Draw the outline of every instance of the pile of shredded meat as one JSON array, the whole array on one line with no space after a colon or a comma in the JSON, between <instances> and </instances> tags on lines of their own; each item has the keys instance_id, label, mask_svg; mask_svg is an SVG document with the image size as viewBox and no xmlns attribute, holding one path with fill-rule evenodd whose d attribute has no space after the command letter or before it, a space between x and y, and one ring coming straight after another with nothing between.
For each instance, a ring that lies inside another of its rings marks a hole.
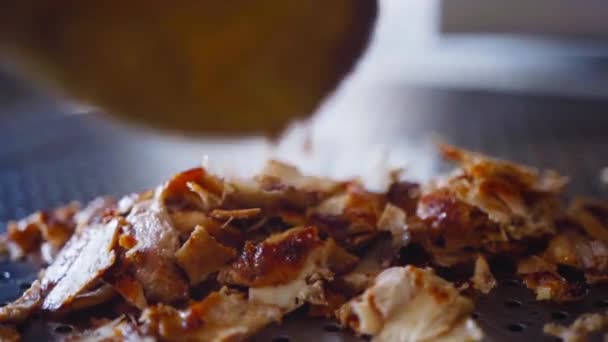
<instances>
[{"instance_id":1,"label":"pile of shredded meat","mask_svg":"<svg viewBox=\"0 0 608 342\"><path fill-rule=\"evenodd\" d=\"M591 199L576 199L569 205L563 203L561 193L568 180L551 171L544 172L449 146L441 146L442 155L459 166L454 172L424 185L393 178L385 192L369 192L358 180L338 181L303 175L292 166L272 160L261 174L251 179L224 179L199 167L180 173L158 188L119 199L98 198L82 209L76 204L38 213L9 224L1 248L8 258L40 260L47 265L23 296L0 309L0 340L15 340L36 320L51 322L77 322L79 328L66 335L66 341L169 340L231 341L245 339L296 310L311 316L333 318L356 334L370 336L375 341L481 341L483 333L471 317L475 297L491 292L496 283L492 260L509 257L525 284L536 293L537 299L559 302L575 300L584 294L587 285L608 280L608 203ZM584 276L570 280L572 268ZM444 278L446 269L460 270Z\"/></svg>"}]
</instances>

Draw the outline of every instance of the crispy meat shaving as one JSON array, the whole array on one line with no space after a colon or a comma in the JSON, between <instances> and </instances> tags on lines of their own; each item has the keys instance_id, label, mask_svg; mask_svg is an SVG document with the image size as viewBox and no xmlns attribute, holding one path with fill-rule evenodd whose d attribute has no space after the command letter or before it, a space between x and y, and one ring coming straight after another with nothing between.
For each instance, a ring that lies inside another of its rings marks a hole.
<instances>
[{"instance_id":1,"label":"crispy meat shaving","mask_svg":"<svg viewBox=\"0 0 608 342\"><path fill-rule=\"evenodd\" d=\"M141 342L154 342L156 339L150 336L143 335L138 326L128 316L122 315L113 320L105 322L94 328L78 333L73 334L62 340L67 342L71 341L76 342Z\"/></svg>"},{"instance_id":2,"label":"crispy meat shaving","mask_svg":"<svg viewBox=\"0 0 608 342\"><path fill-rule=\"evenodd\" d=\"M339 311L338 316L342 324L349 326L358 333L373 336L373 341L476 341L482 338L481 332L469 316L473 309L473 303L468 299L460 295L458 291L448 282L438 277L430 270L407 266L390 268L385 270L376 277L374 284L361 295L344 305Z\"/></svg>"},{"instance_id":3,"label":"crispy meat shaving","mask_svg":"<svg viewBox=\"0 0 608 342\"><path fill-rule=\"evenodd\" d=\"M548 300L556 302L563 302L572 301L580 298L585 293L586 289L579 283L570 282L558 272L558 266L538 256L533 256L519 261L517 272L522 278L527 287L535 291L537 300Z\"/></svg>"},{"instance_id":4,"label":"crispy meat shaving","mask_svg":"<svg viewBox=\"0 0 608 342\"><path fill-rule=\"evenodd\" d=\"M550 300L558 302L571 301L580 298L585 292L585 285L578 282L567 281L558 271L558 266L563 265L573 267L583 272L588 283L606 282L608 274L608 246L603 241L590 239L580 231L570 228L566 228L550 240L546 249L542 254L520 260L518 267L518 274L522 275L526 285L537 293L537 300Z\"/></svg>"},{"instance_id":5,"label":"crispy meat shaving","mask_svg":"<svg viewBox=\"0 0 608 342\"><path fill-rule=\"evenodd\" d=\"M261 213L261 208L251 208L249 209L244 209L228 210L216 209L210 212L210 216L213 218L222 220L237 219L248 219L258 217Z\"/></svg>"},{"instance_id":6,"label":"crispy meat shaving","mask_svg":"<svg viewBox=\"0 0 608 342\"><path fill-rule=\"evenodd\" d=\"M0 323L21 323L27 320L31 315L39 310L44 297L43 289L40 280L36 280L18 299L0 308Z\"/></svg>"},{"instance_id":7,"label":"crispy meat shaving","mask_svg":"<svg viewBox=\"0 0 608 342\"><path fill-rule=\"evenodd\" d=\"M136 242L134 246L126 251L123 262L130 268L135 279L143 285L145 296L149 302L161 302L170 303L187 297L188 286L186 280L175 263L175 255L179 248L179 237L177 232L173 227L167 212L156 200L139 203L135 206L126 218L130 226L126 234L132 236Z\"/></svg>"},{"instance_id":8,"label":"crispy meat shaving","mask_svg":"<svg viewBox=\"0 0 608 342\"><path fill-rule=\"evenodd\" d=\"M116 293L111 286L106 284L102 284L97 288L88 292L77 295L74 299L70 306L70 310L76 311L97 306L107 302L113 298L116 294Z\"/></svg>"},{"instance_id":9,"label":"crispy meat shaving","mask_svg":"<svg viewBox=\"0 0 608 342\"><path fill-rule=\"evenodd\" d=\"M471 281L473 287L484 294L488 294L496 285L496 280L491 272L490 267L486 259L482 256L478 256L475 263L474 272Z\"/></svg>"},{"instance_id":10,"label":"crispy meat shaving","mask_svg":"<svg viewBox=\"0 0 608 342\"><path fill-rule=\"evenodd\" d=\"M53 287L42 304L43 310L55 311L69 304L80 294L91 287L94 283L99 281L104 272L110 268L114 263L117 258L113 249L116 243L118 227L118 221L112 221L108 224L90 227L81 234L82 247L75 251L76 255L72 258L70 266L66 269L61 278ZM51 272L55 269L51 266L46 272ZM59 257L57 261L63 261Z\"/></svg>"},{"instance_id":11,"label":"crispy meat shaving","mask_svg":"<svg viewBox=\"0 0 608 342\"><path fill-rule=\"evenodd\" d=\"M335 239L339 244L350 250L355 250L366 245L379 235L380 231L377 225L384 209L385 201L382 195L369 192L363 189L362 185L356 182L351 182L347 187L344 193L339 193L326 199L308 213L309 218L321 231Z\"/></svg>"},{"instance_id":12,"label":"crispy meat shaving","mask_svg":"<svg viewBox=\"0 0 608 342\"><path fill-rule=\"evenodd\" d=\"M94 225L74 236L68 241L55 260L43 273L41 279L34 282L30 288L16 301L0 308L0 322L22 322L35 312L41 309L49 311L56 311L60 309L66 309L78 296L99 283L103 275L114 263L116 258L114 250L118 229L118 222L114 220L106 224L100 224Z\"/></svg>"},{"instance_id":13,"label":"crispy meat shaving","mask_svg":"<svg viewBox=\"0 0 608 342\"><path fill-rule=\"evenodd\" d=\"M521 165L497 160L478 154L466 151L449 146L442 146L443 155L448 159L456 162L461 166L461 170L436 185L436 189L444 189L457 199L478 209L485 214L493 222L498 224L503 235L496 235L495 238L506 238L510 240L520 240L527 237L540 237L556 232L553 221L556 215L558 200L556 196L562 189L568 180L551 171L541 175L535 170Z\"/></svg>"},{"instance_id":14,"label":"crispy meat shaving","mask_svg":"<svg viewBox=\"0 0 608 342\"><path fill-rule=\"evenodd\" d=\"M405 247L410 241L410 234L407 222L407 215L405 211L390 203L388 203L385 207L378 221L377 225L378 229L390 232L394 246Z\"/></svg>"},{"instance_id":15,"label":"crispy meat shaving","mask_svg":"<svg viewBox=\"0 0 608 342\"><path fill-rule=\"evenodd\" d=\"M236 257L236 250L225 246L220 243L201 226L197 226L188 239L175 254L177 264L185 271L189 278L191 284L197 284L207 279L210 274L220 271L225 266Z\"/></svg>"},{"instance_id":16,"label":"crispy meat shaving","mask_svg":"<svg viewBox=\"0 0 608 342\"><path fill-rule=\"evenodd\" d=\"M244 294L224 289L210 294L203 301L191 303L186 310L178 310L172 307L161 304L150 307L143 312L141 320L146 330L151 334L165 341L238 341L250 336L265 326L281 319L283 312L277 307L258 303L247 299Z\"/></svg>"},{"instance_id":17,"label":"crispy meat shaving","mask_svg":"<svg viewBox=\"0 0 608 342\"><path fill-rule=\"evenodd\" d=\"M37 252L41 252L41 248L48 248L49 252L45 253L49 256L49 260L64 245L71 236L74 231L76 224L73 216L79 211L79 206L76 202L69 205L55 209L51 211L39 211L17 222L9 222L7 226L7 232L4 242L12 260L20 259L30 253Z\"/></svg>"},{"instance_id":18,"label":"crispy meat shaving","mask_svg":"<svg viewBox=\"0 0 608 342\"><path fill-rule=\"evenodd\" d=\"M340 182L336 182L325 178L304 175L295 167L276 160L270 160L266 165L260 176L257 177L257 181L266 189L279 188L287 188L298 189L308 193L331 193L344 185Z\"/></svg>"},{"instance_id":19,"label":"crispy meat shaving","mask_svg":"<svg viewBox=\"0 0 608 342\"><path fill-rule=\"evenodd\" d=\"M226 187L225 183L218 177L212 175L202 168L195 168L183 172L176 175L161 188L157 190L159 201L166 210L175 228L182 237L188 237L194 228L198 225L202 225L208 218L208 212L213 209L217 208L222 202L225 195Z\"/></svg>"},{"instance_id":20,"label":"crispy meat shaving","mask_svg":"<svg viewBox=\"0 0 608 342\"><path fill-rule=\"evenodd\" d=\"M317 205L321 201L344 188L344 183L322 178L302 175L296 167L276 161L269 161L262 173L253 180L232 179L226 187L230 190L225 191L225 205L233 207L248 208L258 207L267 212L273 212L287 208L305 211L309 207Z\"/></svg>"},{"instance_id":21,"label":"crispy meat shaving","mask_svg":"<svg viewBox=\"0 0 608 342\"><path fill-rule=\"evenodd\" d=\"M608 244L600 240L593 240L582 234L573 230L565 230L553 237L544 253L543 257L548 261L557 264L569 265L579 269L587 273L595 274L608 275Z\"/></svg>"},{"instance_id":22,"label":"crispy meat shaving","mask_svg":"<svg viewBox=\"0 0 608 342\"><path fill-rule=\"evenodd\" d=\"M109 281L114 290L118 293L129 303L135 307L141 310L145 309L148 305L148 302L144 294L144 288L142 284L131 276L130 275L120 274L117 279L113 279Z\"/></svg>"},{"instance_id":23,"label":"crispy meat shaving","mask_svg":"<svg viewBox=\"0 0 608 342\"><path fill-rule=\"evenodd\" d=\"M602 242L608 245L608 202L585 198L575 198L569 208L569 216L582 227L587 234L594 239Z\"/></svg>"},{"instance_id":24,"label":"crispy meat shaving","mask_svg":"<svg viewBox=\"0 0 608 342\"><path fill-rule=\"evenodd\" d=\"M553 323L546 324L543 329L545 333L557 337L565 342L581 342L588 341L591 334L595 332L601 331L605 332L608 327L608 315L596 313L597 314L584 314L579 317L569 326L564 326ZM607 338L604 335L604 340Z\"/></svg>"},{"instance_id":25,"label":"crispy meat shaving","mask_svg":"<svg viewBox=\"0 0 608 342\"><path fill-rule=\"evenodd\" d=\"M178 174L163 186L160 195L160 199L168 208L191 209L201 209L205 211L209 211L221 203L224 191L224 184L222 180L215 176L210 174L202 168L194 168Z\"/></svg>"}]
</instances>

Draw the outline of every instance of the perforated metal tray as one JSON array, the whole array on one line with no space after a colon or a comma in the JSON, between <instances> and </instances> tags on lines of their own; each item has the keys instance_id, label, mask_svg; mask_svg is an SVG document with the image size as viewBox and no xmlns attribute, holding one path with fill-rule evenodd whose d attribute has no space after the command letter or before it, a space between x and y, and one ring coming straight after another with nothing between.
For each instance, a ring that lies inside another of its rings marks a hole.
<instances>
[{"instance_id":1,"label":"perforated metal tray","mask_svg":"<svg viewBox=\"0 0 608 342\"><path fill-rule=\"evenodd\" d=\"M608 101L512 96L481 93L401 89L397 91L380 89L389 100L404 104L395 125L403 125L398 136L385 136L388 142L398 139L415 139L429 133L439 134L446 141L494 155L546 168L554 168L573 178L569 193L579 193L607 198L606 188L599 182L599 171L608 164ZM150 140L149 136L139 135L92 116L71 116L42 115L0 121L2 132L0 148L0 222L21 217L37 209L51 207L74 200L86 201L101 193L118 195L147 188L160 182L174 171L195 165L199 154L191 160L154 160L154 152L164 142L161 138ZM580 313L608 310L608 287L593 287L582 301L565 305L535 303L532 293L515 281L506 278L490 295L478 298L475 316L490 341L506 341L519 339L529 341L554 340L541 332L544 323L552 321L569 323ZM253 339L261 341L356 341L362 339L340 330L334 322L297 319L287 318L282 325L269 327ZM12 301L35 278L36 268L26 263L1 263L0 268L0 302ZM49 340L67 329L61 326L45 327L41 325L24 336L26 341Z\"/></svg>"}]
</instances>

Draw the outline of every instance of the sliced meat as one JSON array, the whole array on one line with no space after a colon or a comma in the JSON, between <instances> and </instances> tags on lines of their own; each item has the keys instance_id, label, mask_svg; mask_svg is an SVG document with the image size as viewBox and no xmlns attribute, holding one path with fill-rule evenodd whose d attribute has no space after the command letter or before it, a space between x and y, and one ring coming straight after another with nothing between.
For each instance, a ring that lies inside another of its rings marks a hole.
<instances>
[{"instance_id":1,"label":"sliced meat","mask_svg":"<svg viewBox=\"0 0 608 342\"><path fill-rule=\"evenodd\" d=\"M484 294L488 294L497 284L496 280L491 272L490 267L486 259L482 256L478 256L475 263L474 272L471 281L473 288L483 293Z\"/></svg>"},{"instance_id":2,"label":"sliced meat","mask_svg":"<svg viewBox=\"0 0 608 342\"><path fill-rule=\"evenodd\" d=\"M282 318L282 311L275 306L264 305L247 299L244 294L224 288L220 291L211 293L202 302L194 302L185 310L181 311L169 306L160 304L156 306L150 307L143 312L141 320L148 332L165 341L238 341L243 340L252 335L268 324L278 321Z\"/></svg>"},{"instance_id":3,"label":"sliced meat","mask_svg":"<svg viewBox=\"0 0 608 342\"><path fill-rule=\"evenodd\" d=\"M81 294L75 297L73 301L70 306L70 310L79 310L94 307L102 304L107 302L115 297L116 293L111 286L106 284L102 284L98 288Z\"/></svg>"},{"instance_id":4,"label":"sliced meat","mask_svg":"<svg viewBox=\"0 0 608 342\"><path fill-rule=\"evenodd\" d=\"M601 241L591 239L579 231L570 228L566 228L551 239L545 251L540 254L519 261L518 274L522 275L526 285L535 291L539 300L549 300L559 302L578 300L585 292L587 285L584 281L570 281L562 276L558 271L559 265L565 265L576 268L584 273L587 283L604 282L608 279L608 245Z\"/></svg>"},{"instance_id":5,"label":"sliced meat","mask_svg":"<svg viewBox=\"0 0 608 342\"><path fill-rule=\"evenodd\" d=\"M568 211L569 217L579 224L590 237L603 243L608 244L608 202L604 201L586 198L575 198L572 202Z\"/></svg>"},{"instance_id":6,"label":"sliced meat","mask_svg":"<svg viewBox=\"0 0 608 342\"><path fill-rule=\"evenodd\" d=\"M328 283L334 280L334 276L343 274L351 270L358 261L357 257L348 253L330 238L309 254L296 277L284 283L249 288L249 299L266 304L278 306L285 312L290 312L307 303L318 307L330 307L332 297L326 290Z\"/></svg>"},{"instance_id":7,"label":"sliced meat","mask_svg":"<svg viewBox=\"0 0 608 342\"><path fill-rule=\"evenodd\" d=\"M193 230L195 226L203 224L208 218L209 212L219 206L223 200L225 189L224 182L216 176L212 175L202 168L195 168L180 173L176 175L158 190L159 201L167 211L175 228L183 238L187 238Z\"/></svg>"},{"instance_id":8,"label":"sliced meat","mask_svg":"<svg viewBox=\"0 0 608 342\"><path fill-rule=\"evenodd\" d=\"M319 305L327 304L324 295L323 283L333 278L334 272L342 273L347 271L354 266L358 259L344 250L332 240L323 241L319 238L317 229L313 227L292 228L292 229L269 237L264 241L256 245L250 244L246 245L240 257L227 269L221 272L218 279L224 283L249 287L249 298L265 304L278 306L286 312L291 311L305 303L311 303Z\"/></svg>"},{"instance_id":9,"label":"sliced meat","mask_svg":"<svg viewBox=\"0 0 608 342\"><path fill-rule=\"evenodd\" d=\"M96 198L87 204L88 205L74 216L74 219L79 229L85 229L89 225L102 222L103 218L113 213L117 206L117 202L111 197L104 196Z\"/></svg>"},{"instance_id":10,"label":"sliced meat","mask_svg":"<svg viewBox=\"0 0 608 342\"><path fill-rule=\"evenodd\" d=\"M409 226L412 239L426 246L435 246L451 251L470 247L480 249L485 247L485 242L492 241L508 241L507 236L501 230L499 226L488 219L487 215L477 208L461 200L451 191L447 189L440 189L422 195L417 210L417 216L422 222L411 221Z\"/></svg>"},{"instance_id":11,"label":"sliced meat","mask_svg":"<svg viewBox=\"0 0 608 342\"><path fill-rule=\"evenodd\" d=\"M590 274L608 276L608 244L599 240L593 240L582 234L574 230L566 230L561 232L552 238L547 248L543 254L543 258L552 263L572 266Z\"/></svg>"},{"instance_id":12,"label":"sliced meat","mask_svg":"<svg viewBox=\"0 0 608 342\"><path fill-rule=\"evenodd\" d=\"M115 245L118 228L118 221L112 221L106 224L100 224L89 227L81 233L75 235L68 241L55 260L42 274L40 279L34 282L30 288L16 301L0 308L0 322L22 322L34 313L41 309L52 311L63 309L68 310L76 297L100 282L102 274L115 263L115 253L113 249Z\"/></svg>"},{"instance_id":13,"label":"sliced meat","mask_svg":"<svg viewBox=\"0 0 608 342\"><path fill-rule=\"evenodd\" d=\"M247 219L254 218L260 215L262 211L260 208L250 208L246 209L235 209L231 210L215 209L209 214L213 218L221 220L242 219Z\"/></svg>"},{"instance_id":14,"label":"sliced meat","mask_svg":"<svg viewBox=\"0 0 608 342\"><path fill-rule=\"evenodd\" d=\"M543 329L545 333L556 337L562 341L567 342L582 342L589 341L592 334L599 331L605 332L608 327L608 315L604 313L596 313L583 314L579 317L569 326L564 326L554 323L546 324ZM603 340L606 340L606 334Z\"/></svg>"},{"instance_id":15,"label":"sliced meat","mask_svg":"<svg viewBox=\"0 0 608 342\"><path fill-rule=\"evenodd\" d=\"M236 208L259 207L263 210L270 213L286 208L304 211L309 207L317 205L324 199L344 188L345 183L334 181L324 178L303 175L297 168L277 161L269 161L263 171L254 180L232 179L227 186L231 189L225 192L225 205Z\"/></svg>"},{"instance_id":16,"label":"sliced meat","mask_svg":"<svg viewBox=\"0 0 608 342\"><path fill-rule=\"evenodd\" d=\"M316 207L312 208L308 213L308 219L320 229L324 233L332 237L342 246L350 250L356 250L370 243L380 232L377 226L379 220L382 214L386 201L382 195L369 192L364 189L361 184L355 182L348 184L345 192L338 193L322 202Z\"/></svg>"},{"instance_id":17,"label":"sliced meat","mask_svg":"<svg viewBox=\"0 0 608 342\"><path fill-rule=\"evenodd\" d=\"M187 297L188 289L187 281L178 268L176 264L175 254L179 248L179 234L173 227L167 211L155 200L136 204L126 219L130 226L130 230L125 234L130 234L136 243L133 247L126 251L123 262L132 272L135 279L143 285L146 298L150 302L159 302L170 303Z\"/></svg>"},{"instance_id":18,"label":"sliced meat","mask_svg":"<svg viewBox=\"0 0 608 342\"><path fill-rule=\"evenodd\" d=\"M30 253L39 253L42 244L46 244L53 252L48 254L55 254L68 240L74 232L76 224L74 217L78 211L80 205L74 202L68 205L49 211L39 211L17 222L9 222L7 226L7 232L5 239L11 260L21 259Z\"/></svg>"},{"instance_id":19,"label":"sliced meat","mask_svg":"<svg viewBox=\"0 0 608 342\"><path fill-rule=\"evenodd\" d=\"M398 207L389 203L385 207L378 221L377 226L381 230L390 232L394 246L399 247L405 247L410 241L410 233L408 228L406 212Z\"/></svg>"},{"instance_id":20,"label":"sliced meat","mask_svg":"<svg viewBox=\"0 0 608 342\"><path fill-rule=\"evenodd\" d=\"M327 178L303 175L296 167L276 160L269 160L260 175L257 177L257 181L262 184L265 189L289 187L304 192L325 194L330 193L342 187L344 183L334 181Z\"/></svg>"},{"instance_id":21,"label":"sliced meat","mask_svg":"<svg viewBox=\"0 0 608 342\"><path fill-rule=\"evenodd\" d=\"M518 264L517 273L522 276L525 285L536 293L536 300L545 300L557 302L564 302L576 300L582 297L586 292L586 285L575 282L570 282L565 278L559 274L557 265L546 260L538 256L533 256L526 259L520 260Z\"/></svg>"},{"instance_id":22,"label":"sliced meat","mask_svg":"<svg viewBox=\"0 0 608 342\"><path fill-rule=\"evenodd\" d=\"M202 168L195 168L177 174L162 187L160 191L159 199L164 206L168 207L170 212L173 209L199 209L205 212L208 212L221 203L225 189L223 181L216 176L212 175Z\"/></svg>"},{"instance_id":23,"label":"sliced meat","mask_svg":"<svg viewBox=\"0 0 608 342\"><path fill-rule=\"evenodd\" d=\"M456 161L461 166L461 170L450 177L437 183L430 188L442 188L448 190L461 201L481 210L493 222L499 224L504 233L512 240L519 240L532 237L541 237L555 232L554 220L559 214L559 200L558 195L567 182L567 178L562 177L551 171L541 174L537 170L520 165L491 158L478 154L448 146L442 146L442 152L447 159Z\"/></svg>"},{"instance_id":24,"label":"sliced meat","mask_svg":"<svg viewBox=\"0 0 608 342\"><path fill-rule=\"evenodd\" d=\"M122 274L116 279L112 279L109 281L114 290L120 294L126 301L137 308L141 310L148 306L148 304L144 294L144 288L142 284L138 281L129 275Z\"/></svg>"},{"instance_id":25,"label":"sliced meat","mask_svg":"<svg viewBox=\"0 0 608 342\"><path fill-rule=\"evenodd\" d=\"M36 280L29 289L24 292L21 297L13 302L1 307L0 308L0 323L21 323L25 321L34 313L39 310L43 300L43 291L40 280Z\"/></svg>"},{"instance_id":26,"label":"sliced meat","mask_svg":"<svg viewBox=\"0 0 608 342\"><path fill-rule=\"evenodd\" d=\"M236 257L237 253L235 249L222 245L201 226L197 226L192 233L189 238L175 254L177 263L188 275L191 284L197 284L207 279L210 274L217 272L226 266L230 261Z\"/></svg>"},{"instance_id":27,"label":"sliced meat","mask_svg":"<svg viewBox=\"0 0 608 342\"><path fill-rule=\"evenodd\" d=\"M387 269L377 276L373 285L360 296L345 304L338 312L338 316L342 324L350 327L359 334L371 335L374 341L475 341L481 340L482 336L481 332L474 322L469 316L473 309L473 303L468 299L460 295L458 291L448 282L438 277L430 270L408 266L404 268L396 267Z\"/></svg>"},{"instance_id":28,"label":"sliced meat","mask_svg":"<svg viewBox=\"0 0 608 342\"><path fill-rule=\"evenodd\" d=\"M77 295L82 293L100 280L104 272L110 268L114 263L116 259L115 251L113 250L117 240L118 222L114 220L109 223L90 227L82 232L81 236L77 236L82 242L82 247L78 250L77 255L72 261L71 265L66 270L63 276L47 295L42 305L43 310L55 311L71 303ZM52 265L47 271L51 276L55 274Z\"/></svg>"},{"instance_id":29,"label":"sliced meat","mask_svg":"<svg viewBox=\"0 0 608 342\"><path fill-rule=\"evenodd\" d=\"M157 340L150 336L146 336L141 332L139 328L132 320L122 314L116 319L102 323L93 329L89 329L83 332L73 334L62 340L66 342L146 342L153 342Z\"/></svg>"}]
</instances>

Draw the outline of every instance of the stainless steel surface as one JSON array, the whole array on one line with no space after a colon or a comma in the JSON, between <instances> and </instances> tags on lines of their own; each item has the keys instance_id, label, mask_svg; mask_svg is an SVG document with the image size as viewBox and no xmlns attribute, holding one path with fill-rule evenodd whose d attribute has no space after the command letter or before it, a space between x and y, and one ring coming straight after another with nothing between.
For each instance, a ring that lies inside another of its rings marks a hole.
<instances>
[{"instance_id":1,"label":"stainless steel surface","mask_svg":"<svg viewBox=\"0 0 608 342\"><path fill-rule=\"evenodd\" d=\"M569 194L578 193L608 198L608 189L600 183L599 172L608 165L608 101L552 97L515 96L478 92L446 91L394 87L387 89L379 87L375 92L375 101L369 107L361 106L360 111L370 110L372 117L350 116L351 120L361 120L369 130L389 120L389 127L374 134L373 142L414 144L432 134L446 141L501 157L545 168L554 168L572 177ZM217 150L218 146L209 144L190 145L120 127L94 116L60 116L56 113L40 113L36 115L0 119L2 134L0 149L0 222L21 217L34 210L61 204L73 199L85 201L98 194L108 193L118 195L152 186L166 178L174 171L196 165L206 151ZM532 341L553 340L541 333L543 322L555 321L567 323L584 311L605 311L608 307L608 292L606 287L592 289L582 301L562 306L534 302L531 292L515 282L506 279L490 296L478 298L476 316L490 341L527 340ZM303 321L287 319L283 325L267 328L255 340L298 341L355 341L356 337L322 321ZM0 264L0 302L14 299L35 276L35 270L30 264ZM231 148L228 159L253 159L255 144ZM348 142L350 125L339 126L326 141ZM40 340L39 336L30 336L29 340ZM403 158L423 158L415 155Z\"/></svg>"}]
</instances>

